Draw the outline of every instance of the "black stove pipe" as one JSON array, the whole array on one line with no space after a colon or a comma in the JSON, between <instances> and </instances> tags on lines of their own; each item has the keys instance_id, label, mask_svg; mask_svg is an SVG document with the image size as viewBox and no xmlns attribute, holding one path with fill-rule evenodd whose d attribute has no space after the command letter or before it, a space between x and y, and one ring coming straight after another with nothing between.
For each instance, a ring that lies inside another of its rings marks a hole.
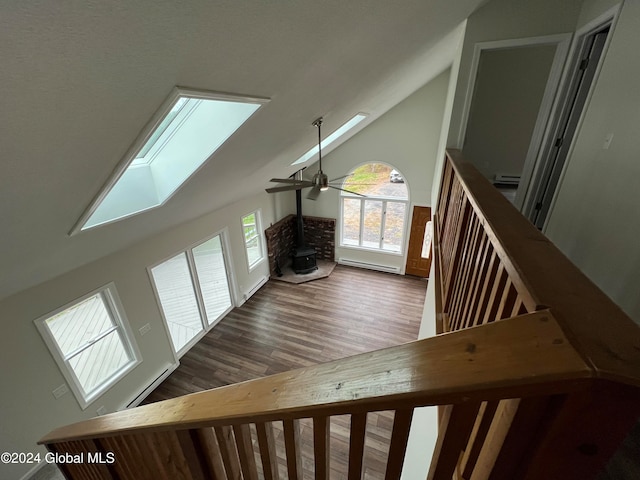
<instances>
[{"instance_id":1,"label":"black stove pipe","mask_svg":"<svg viewBox=\"0 0 640 480\"><path fill-rule=\"evenodd\" d=\"M304 247L304 231L302 215L302 200L301 189L296 189L296 204L297 226L297 247Z\"/></svg>"}]
</instances>

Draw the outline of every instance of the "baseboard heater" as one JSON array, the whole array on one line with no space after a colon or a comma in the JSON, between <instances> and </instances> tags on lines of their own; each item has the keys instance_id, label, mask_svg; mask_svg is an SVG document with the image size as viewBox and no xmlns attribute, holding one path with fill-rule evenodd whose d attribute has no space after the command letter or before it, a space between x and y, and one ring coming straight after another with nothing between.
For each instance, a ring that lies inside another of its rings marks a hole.
<instances>
[{"instance_id":1,"label":"baseboard heater","mask_svg":"<svg viewBox=\"0 0 640 480\"><path fill-rule=\"evenodd\" d=\"M339 258L337 263L344 265L351 266L368 269L390 273L394 273L399 274L401 269L398 267L358 261L344 258Z\"/></svg>"},{"instance_id":2,"label":"baseboard heater","mask_svg":"<svg viewBox=\"0 0 640 480\"><path fill-rule=\"evenodd\" d=\"M269 280L266 276L263 276L249 291L244 294L244 301L248 300L252 296Z\"/></svg>"},{"instance_id":3,"label":"baseboard heater","mask_svg":"<svg viewBox=\"0 0 640 480\"><path fill-rule=\"evenodd\" d=\"M497 186L509 186L518 187L520 180L520 175L496 174L494 178L493 184Z\"/></svg>"},{"instance_id":4,"label":"baseboard heater","mask_svg":"<svg viewBox=\"0 0 640 480\"><path fill-rule=\"evenodd\" d=\"M136 407L161 383L178 367L179 363L178 361L177 363L170 366L160 373L153 382L132 399L122 410L131 408Z\"/></svg>"}]
</instances>

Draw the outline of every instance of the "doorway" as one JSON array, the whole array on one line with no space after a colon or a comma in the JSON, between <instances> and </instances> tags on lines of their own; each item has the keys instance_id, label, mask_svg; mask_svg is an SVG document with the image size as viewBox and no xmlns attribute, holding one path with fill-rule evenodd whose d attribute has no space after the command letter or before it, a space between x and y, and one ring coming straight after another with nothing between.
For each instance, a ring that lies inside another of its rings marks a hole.
<instances>
[{"instance_id":1,"label":"doorway","mask_svg":"<svg viewBox=\"0 0 640 480\"><path fill-rule=\"evenodd\" d=\"M405 273L411 275L428 278L431 266L432 252L432 234L431 207L414 206L407 252L407 259Z\"/></svg>"},{"instance_id":2,"label":"doorway","mask_svg":"<svg viewBox=\"0 0 640 480\"><path fill-rule=\"evenodd\" d=\"M516 203L521 189L526 190L549 117L569 48L571 34L560 34L547 36L513 39L478 43L475 47L457 145L471 162L495 185L510 189L507 193Z\"/></svg>"},{"instance_id":3,"label":"doorway","mask_svg":"<svg viewBox=\"0 0 640 480\"><path fill-rule=\"evenodd\" d=\"M577 132L584 109L587 103L604 56L608 38L617 11L606 14L605 20L596 20L578 32L567 74L545 137L527 191L522 193L521 211L540 231L545 228L559 184Z\"/></svg>"}]
</instances>

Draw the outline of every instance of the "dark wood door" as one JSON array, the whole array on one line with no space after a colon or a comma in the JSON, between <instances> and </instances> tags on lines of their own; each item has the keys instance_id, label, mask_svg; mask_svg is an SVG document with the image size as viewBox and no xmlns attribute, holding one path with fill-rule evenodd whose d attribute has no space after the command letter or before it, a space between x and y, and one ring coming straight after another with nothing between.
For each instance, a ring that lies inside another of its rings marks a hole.
<instances>
[{"instance_id":1,"label":"dark wood door","mask_svg":"<svg viewBox=\"0 0 640 480\"><path fill-rule=\"evenodd\" d=\"M426 207L414 206L407 255L407 260L405 273L408 274L428 278L430 270L432 254L431 249L431 234L429 234L425 243L425 235L427 232L427 224L431 219L431 211L430 207Z\"/></svg>"}]
</instances>

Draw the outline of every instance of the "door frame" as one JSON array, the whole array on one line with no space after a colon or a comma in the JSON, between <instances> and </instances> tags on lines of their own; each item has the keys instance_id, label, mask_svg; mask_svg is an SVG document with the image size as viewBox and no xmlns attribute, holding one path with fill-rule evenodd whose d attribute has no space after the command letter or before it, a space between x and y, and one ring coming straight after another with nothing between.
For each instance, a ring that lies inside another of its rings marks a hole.
<instances>
[{"instance_id":1,"label":"door frame","mask_svg":"<svg viewBox=\"0 0 640 480\"><path fill-rule=\"evenodd\" d=\"M556 51L552 63L526 156L515 201L516 207L520 208L528 185L532 176L537 157L542 146L545 130L552 112L555 98L559 88L572 37L571 33L500 40L475 43L462 113L460 127L457 138L457 148L462 149L464 145L471 107L477 79L480 59L482 51L508 49L535 46L556 45Z\"/></svg>"},{"instance_id":2,"label":"door frame","mask_svg":"<svg viewBox=\"0 0 640 480\"><path fill-rule=\"evenodd\" d=\"M566 159L560 173L544 223L540 231L545 232L551 216L575 146L575 141L578 136L599 77L619 16L622 4L618 3L577 30L572 41L566 64L558 90L544 133L532 165L532 170L526 186L526 190L519 189L516 198L516 205L527 218L531 218L536 202L536 195L539 185L542 180L539 176L546 166L545 162L556 138L561 112L567 98L569 86L579 66L580 60L580 54L589 36L609 25L610 29L605 44L574 132L567 152Z\"/></svg>"}]
</instances>

